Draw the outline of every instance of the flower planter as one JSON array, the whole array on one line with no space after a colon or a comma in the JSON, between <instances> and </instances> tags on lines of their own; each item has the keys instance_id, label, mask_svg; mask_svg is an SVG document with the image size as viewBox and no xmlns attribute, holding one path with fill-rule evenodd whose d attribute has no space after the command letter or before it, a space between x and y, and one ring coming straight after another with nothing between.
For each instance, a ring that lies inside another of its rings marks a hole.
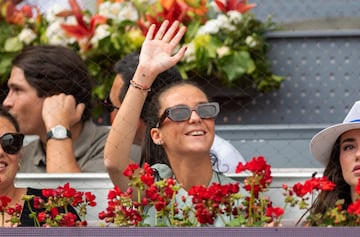
<instances>
[{"instance_id":1,"label":"flower planter","mask_svg":"<svg viewBox=\"0 0 360 237\"><path fill-rule=\"evenodd\" d=\"M290 227L292 228L286 227L277 228L271 227L263 228L259 227L245 228L221 228L207 227L199 228L183 227L179 228L161 227L157 228L147 227L143 228L139 227L133 228L95 228L91 227L83 228L76 227L68 228L42 228L28 227L25 232L23 228L4 228L0 229L0 236L12 236L16 237L25 236L106 236L110 237L115 236L147 236L151 237L154 236L158 237L165 236L183 237L204 236L212 237L213 236L232 237L236 236L243 237L256 237L260 236L275 237L287 237L314 236L318 237L323 236L329 237L342 236L358 236L360 229L359 227L338 227L334 228L318 227Z\"/></svg>"}]
</instances>

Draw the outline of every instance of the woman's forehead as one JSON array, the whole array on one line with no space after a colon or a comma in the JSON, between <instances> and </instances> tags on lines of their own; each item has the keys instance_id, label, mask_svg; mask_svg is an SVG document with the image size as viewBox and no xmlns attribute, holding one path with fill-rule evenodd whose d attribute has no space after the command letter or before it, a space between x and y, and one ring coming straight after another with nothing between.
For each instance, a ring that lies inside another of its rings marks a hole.
<instances>
[{"instance_id":1,"label":"woman's forehead","mask_svg":"<svg viewBox=\"0 0 360 237\"><path fill-rule=\"evenodd\" d=\"M360 137L360 129L354 129L347 131L342 134L340 139L341 141L350 137Z\"/></svg>"},{"instance_id":2,"label":"woman's forehead","mask_svg":"<svg viewBox=\"0 0 360 237\"><path fill-rule=\"evenodd\" d=\"M170 88L166 91L160 96L160 100L163 108L171 107L175 105L182 104L193 106L203 102L207 102L208 100L206 95L200 89L195 86L191 85L181 85Z\"/></svg>"}]
</instances>

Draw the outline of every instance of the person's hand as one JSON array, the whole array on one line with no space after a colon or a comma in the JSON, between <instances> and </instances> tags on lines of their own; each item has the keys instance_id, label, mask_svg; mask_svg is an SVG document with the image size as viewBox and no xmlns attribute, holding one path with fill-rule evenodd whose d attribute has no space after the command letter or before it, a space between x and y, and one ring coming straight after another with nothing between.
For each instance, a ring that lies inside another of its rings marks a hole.
<instances>
[{"instance_id":1,"label":"person's hand","mask_svg":"<svg viewBox=\"0 0 360 237\"><path fill-rule=\"evenodd\" d=\"M81 120L81 117L85 108L85 105L81 103L77 105L75 99L72 95L66 95L62 93L60 94L48 97L44 100L42 112L42 116L47 130L48 130L55 126L60 124L69 129L75 124Z\"/></svg>"},{"instance_id":2,"label":"person's hand","mask_svg":"<svg viewBox=\"0 0 360 237\"><path fill-rule=\"evenodd\" d=\"M178 29L179 25L179 21L175 21L168 29L169 21L165 20L160 27L156 34L154 36L155 25L151 25L144 41L142 47L139 59L139 66L146 69L148 74L157 75L175 65L183 56L187 47L182 47L178 52L174 52L178 45L186 30L184 26Z\"/></svg>"}]
</instances>

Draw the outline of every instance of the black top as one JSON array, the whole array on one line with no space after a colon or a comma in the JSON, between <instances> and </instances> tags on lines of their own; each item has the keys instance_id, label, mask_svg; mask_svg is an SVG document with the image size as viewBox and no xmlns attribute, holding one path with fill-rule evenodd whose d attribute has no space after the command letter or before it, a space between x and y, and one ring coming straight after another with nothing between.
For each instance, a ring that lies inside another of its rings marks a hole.
<instances>
[{"instance_id":1,"label":"black top","mask_svg":"<svg viewBox=\"0 0 360 237\"><path fill-rule=\"evenodd\" d=\"M34 224L34 220L29 217L30 211L26 202L25 200L20 219L21 224L18 226L35 226ZM42 190L40 189L36 189L28 187L26 195L34 195L40 197L45 201L47 201L47 198L42 195ZM41 209L35 209L33 206L33 199L32 201L31 199L30 204L33 210L37 214L44 210ZM78 215L76 210L71 206L69 208L68 206L68 211L73 213L77 215L79 221L80 219L80 217ZM61 210L58 211L61 212Z\"/></svg>"}]
</instances>

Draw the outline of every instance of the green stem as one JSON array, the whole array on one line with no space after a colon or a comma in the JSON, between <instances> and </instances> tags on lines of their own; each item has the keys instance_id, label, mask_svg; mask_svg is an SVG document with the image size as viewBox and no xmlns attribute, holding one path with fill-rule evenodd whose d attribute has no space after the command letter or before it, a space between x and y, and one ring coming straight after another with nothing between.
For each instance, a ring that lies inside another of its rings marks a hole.
<instances>
[{"instance_id":1,"label":"green stem","mask_svg":"<svg viewBox=\"0 0 360 237\"><path fill-rule=\"evenodd\" d=\"M30 216L33 218L34 222L34 226L39 227L40 227L40 223L36 215L36 214L32 209L31 204L30 206L30 201L28 200L26 200L27 205L30 212L30 213L29 217Z\"/></svg>"},{"instance_id":2,"label":"green stem","mask_svg":"<svg viewBox=\"0 0 360 237\"><path fill-rule=\"evenodd\" d=\"M281 221L285 213L285 211L288 205L289 204L285 202L283 209L284 210L284 214L283 215L279 217L278 222L279 223L281 223Z\"/></svg>"},{"instance_id":3,"label":"green stem","mask_svg":"<svg viewBox=\"0 0 360 237\"><path fill-rule=\"evenodd\" d=\"M249 220L248 226L251 226L252 225L254 221L253 218L254 220L253 213L253 208L252 208L254 201L254 184L252 184L251 187L250 197L249 204L249 211L248 215L249 217L248 222Z\"/></svg>"},{"instance_id":4,"label":"green stem","mask_svg":"<svg viewBox=\"0 0 360 237\"><path fill-rule=\"evenodd\" d=\"M5 211L3 211L2 213L1 211L2 219L2 227L4 227L5 223Z\"/></svg>"},{"instance_id":5,"label":"green stem","mask_svg":"<svg viewBox=\"0 0 360 237\"><path fill-rule=\"evenodd\" d=\"M174 211L175 207L175 201L176 203L175 196L176 193L174 192L172 197L171 208L171 215L170 226L173 226L174 225L174 221L175 217L174 218L175 214L175 209Z\"/></svg>"}]
</instances>

